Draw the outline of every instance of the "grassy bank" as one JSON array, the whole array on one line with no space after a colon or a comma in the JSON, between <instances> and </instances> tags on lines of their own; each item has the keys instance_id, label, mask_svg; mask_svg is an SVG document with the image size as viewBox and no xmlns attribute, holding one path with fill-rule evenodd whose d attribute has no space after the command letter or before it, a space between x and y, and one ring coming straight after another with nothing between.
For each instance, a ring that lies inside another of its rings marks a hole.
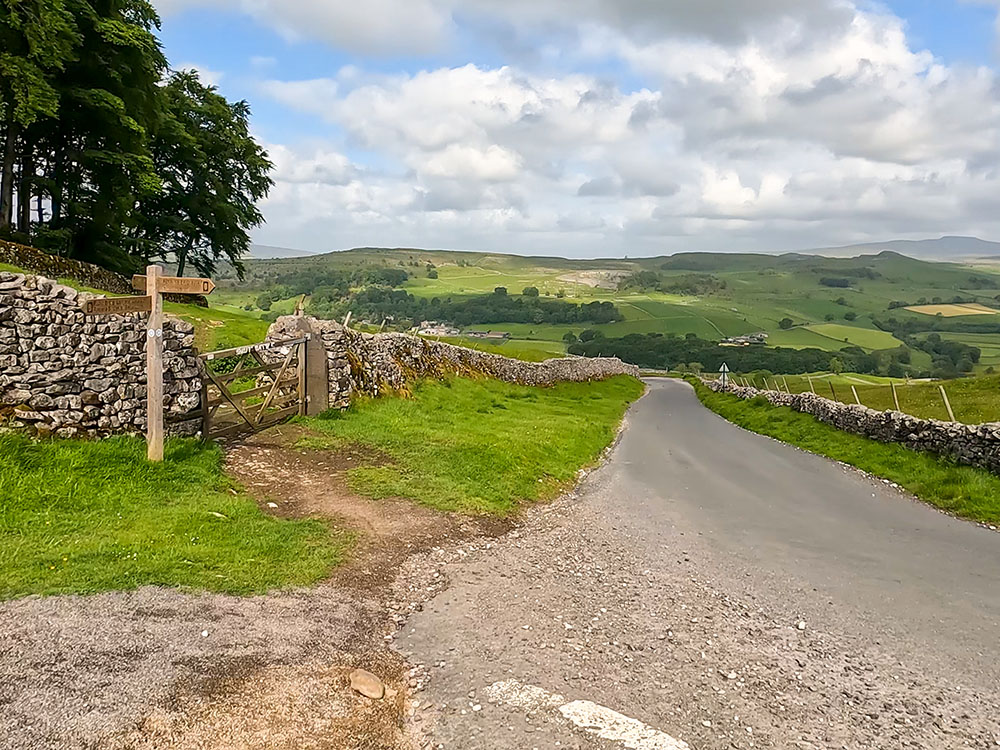
<instances>
[{"instance_id":1,"label":"grassy bank","mask_svg":"<svg viewBox=\"0 0 1000 750\"><path fill-rule=\"evenodd\" d=\"M117 438L97 442L67 441L33 442L19 435L0 434L0 597L7 598L30 594L89 593L151 585L181 586L240 594L263 592L271 588L312 583L324 577L343 556L348 540L318 521L287 521L270 518L261 512L254 501L231 486L222 473L220 449L188 440L169 440L163 465L150 465L145 459L145 443L139 439Z\"/></svg>"},{"instance_id":2,"label":"grassy bank","mask_svg":"<svg viewBox=\"0 0 1000 750\"><path fill-rule=\"evenodd\" d=\"M942 458L909 450L900 445L881 443L842 431L820 422L810 415L797 412L787 407L774 407L762 397L744 401L732 395L713 392L699 382L692 382L702 403L731 422L751 431L772 437L821 455L846 463L879 477L891 480L930 504L961 517L990 524L1000 524L1000 478L984 470L954 464Z\"/></svg>"},{"instance_id":3,"label":"grassy bank","mask_svg":"<svg viewBox=\"0 0 1000 750\"><path fill-rule=\"evenodd\" d=\"M328 418L302 420L319 435L303 439L302 446L316 449L333 448L348 442L369 446L388 457L382 466L375 461L350 471L351 486L360 493L377 498L402 496L438 509L504 515L513 512L522 502L554 497L572 481L578 469L593 462L613 439L626 407L643 393L643 385L632 377L622 376L595 383L565 383L549 388L523 387L491 380L424 381L415 388L413 398L387 398L359 401L348 412L331 412Z\"/></svg>"}]
</instances>

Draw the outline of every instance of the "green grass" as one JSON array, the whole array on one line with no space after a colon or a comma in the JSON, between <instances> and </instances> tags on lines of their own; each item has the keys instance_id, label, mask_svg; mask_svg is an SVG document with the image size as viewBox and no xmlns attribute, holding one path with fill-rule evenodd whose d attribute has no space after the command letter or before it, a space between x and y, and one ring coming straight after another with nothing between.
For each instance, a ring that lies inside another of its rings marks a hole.
<instances>
[{"instance_id":1,"label":"green grass","mask_svg":"<svg viewBox=\"0 0 1000 750\"><path fill-rule=\"evenodd\" d=\"M928 419L948 420L949 416L940 393L940 387L944 386L957 421L972 424L1000 421L1000 376L981 376L948 381L910 381L847 373L839 376L812 375L812 386L819 395L846 403L855 403L853 385L862 404L880 411L894 410L895 406L889 381L895 382L901 412ZM769 380L783 388L786 383L790 392L799 393L810 390L806 376L779 376ZM764 385L758 378L757 386Z\"/></svg>"},{"instance_id":2,"label":"green grass","mask_svg":"<svg viewBox=\"0 0 1000 750\"><path fill-rule=\"evenodd\" d=\"M854 345L869 350L887 349L900 346L902 342L889 333L884 331L834 323L826 323L809 326L809 330L831 339L844 346Z\"/></svg>"},{"instance_id":3,"label":"green grass","mask_svg":"<svg viewBox=\"0 0 1000 750\"><path fill-rule=\"evenodd\" d=\"M884 444L842 431L820 422L810 415L797 412L787 407L775 407L762 398L743 400L728 394L715 393L698 382L693 382L699 398L706 406L740 427L781 440L809 451L848 464L879 477L895 482L926 502L948 512L971 520L993 524L1000 523L1000 478L986 471L956 464L929 454L915 452L897 444Z\"/></svg>"},{"instance_id":4,"label":"green grass","mask_svg":"<svg viewBox=\"0 0 1000 750\"><path fill-rule=\"evenodd\" d=\"M357 401L350 410L302 421L336 447L348 442L369 446L388 456L389 464L363 466L349 471L349 483L356 492L376 498L403 497L440 510L507 515L516 511L523 502L552 498L573 480L579 468L591 464L613 439L627 405L641 395L644 386L635 378L621 376L594 383L564 383L548 388L523 387L492 380L423 381L415 387L413 398L387 398ZM322 448L325 442L314 437L301 447Z\"/></svg>"},{"instance_id":5,"label":"green grass","mask_svg":"<svg viewBox=\"0 0 1000 750\"><path fill-rule=\"evenodd\" d=\"M261 593L274 588L312 584L326 576L343 557L351 539L317 520L283 521L264 515L253 500L232 486L221 471L221 450L192 440L168 440L165 461L158 465L146 462L144 441L134 438L116 438L93 442L56 440L36 442L17 434L0 435L0 599L35 594L91 593L150 585L185 587L237 594Z\"/></svg>"},{"instance_id":6,"label":"green grass","mask_svg":"<svg viewBox=\"0 0 1000 750\"><path fill-rule=\"evenodd\" d=\"M439 341L488 353L496 354L515 359L531 362L537 362L565 356L565 349L564 344L547 341L539 341L524 339L511 339L503 343L496 344L476 339L461 337L442 337ZM438 337L427 337L434 341Z\"/></svg>"},{"instance_id":7,"label":"green grass","mask_svg":"<svg viewBox=\"0 0 1000 750\"><path fill-rule=\"evenodd\" d=\"M179 318L195 326L195 345L201 353L260 343L264 341L270 324L246 313L212 307L206 308L190 305L165 302L164 311L174 317Z\"/></svg>"}]
</instances>

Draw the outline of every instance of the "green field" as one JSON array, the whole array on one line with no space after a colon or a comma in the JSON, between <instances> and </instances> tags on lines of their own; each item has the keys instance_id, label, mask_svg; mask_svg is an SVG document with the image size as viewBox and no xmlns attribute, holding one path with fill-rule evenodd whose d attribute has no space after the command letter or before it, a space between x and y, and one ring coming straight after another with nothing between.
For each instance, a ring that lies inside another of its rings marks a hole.
<instances>
[{"instance_id":1,"label":"green field","mask_svg":"<svg viewBox=\"0 0 1000 750\"><path fill-rule=\"evenodd\" d=\"M510 332L516 339L561 345L564 334L594 327L610 338L632 334L693 334L705 339L717 339L760 331L768 333L770 346L813 347L831 351L854 345L871 352L900 347L902 342L872 324L873 317L920 321L928 330L936 319L898 308L900 304L939 299L946 304L959 295L975 304L998 306L1000 276L995 270L914 260L892 252L854 258L825 258L814 256L691 253L659 258L586 260L408 249L393 250L369 248L305 258L250 262L247 285L233 285L233 303L252 302L258 280L288 271L381 267L401 268L412 275L403 288L417 297L452 298L490 293L500 285L514 295L531 285L553 299L559 293L567 302L613 301L626 320L604 325L564 325L485 323L474 327ZM617 291L616 282L621 275L641 270L654 271L666 279L709 273L721 286L706 294L691 296L658 292ZM981 371L990 361L1000 363L1000 331L983 335L975 345L982 345L986 354ZM833 287L823 283L831 277L847 279L848 287ZM438 279L428 278L424 267L434 264ZM779 324L786 317L795 326L785 331ZM950 320L986 319L990 317L973 315Z\"/></svg>"},{"instance_id":2,"label":"green field","mask_svg":"<svg viewBox=\"0 0 1000 750\"><path fill-rule=\"evenodd\" d=\"M758 387L786 389L795 394L810 391L810 378L814 393L846 403L855 403L854 390L863 405L882 411L895 410L895 405L890 383L895 384L900 410L921 418L947 420L949 416L939 389L944 386L957 421L973 424L1000 422L1000 376L984 376L947 381L910 381L850 373L836 375L816 373L808 377L799 375L783 375L760 377L747 376L747 382Z\"/></svg>"},{"instance_id":3,"label":"green field","mask_svg":"<svg viewBox=\"0 0 1000 750\"><path fill-rule=\"evenodd\" d=\"M36 442L20 435L0 434L0 498L0 599L32 594L89 593L151 585L178 586L241 594L312 583L326 576L343 558L351 538L318 520L285 521L262 514L255 500L243 493L222 474L222 452L214 445L188 440L168 440L163 464L149 464L144 440L131 437L96 441L52 440Z\"/></svg>"}]
</instances>

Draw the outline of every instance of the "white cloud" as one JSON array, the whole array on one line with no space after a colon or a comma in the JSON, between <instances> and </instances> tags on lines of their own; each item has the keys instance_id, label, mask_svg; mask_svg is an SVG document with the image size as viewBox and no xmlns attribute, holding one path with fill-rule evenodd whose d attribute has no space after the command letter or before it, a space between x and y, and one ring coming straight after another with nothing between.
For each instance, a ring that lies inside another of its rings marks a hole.
<instances>
[{"instance_id":1,"label":"white cloud","mask_svg":"<svg viewBox=\"0 0 1000 750\"><path fill-rule=\"evenodd\" d=\"M812 246L892 236L964 233L1000 235L1000 218L987 198L1000 190L1000 84L994 69L950 66L908 45L904 23L885 12L860 11L837 0L728 4L729 14L710 13L722 0L701 3L577 0L571 14L564 0L469 0L461 13L520 19L526 28L575 18L574 60L618 60L648 88L625 89L609 75L542 73L528 63L494 68L467 65L391 75L369 73L360 62L321 79L261 82L262 94L331 125L329 143L274 146L278 185L266 205L266 240L320 249L365 244L423 245L580 254ZM439 0L417 6L438 14L434 29L449 34L453 7ZM329 12L346 12L339 2Z\"/></svg>"}]
</instances>

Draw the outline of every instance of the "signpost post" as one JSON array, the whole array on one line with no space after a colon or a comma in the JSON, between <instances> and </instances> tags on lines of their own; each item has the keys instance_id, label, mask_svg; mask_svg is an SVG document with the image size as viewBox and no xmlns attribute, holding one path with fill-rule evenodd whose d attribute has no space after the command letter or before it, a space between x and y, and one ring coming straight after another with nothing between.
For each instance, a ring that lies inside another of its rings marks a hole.
<instances>
[{"instance_id":1,"label":"signpost post","mask_svg":"<svg viewBox=\"0 0 1000 750\"><path fill-rule=\"evenodd\" d=\"M724 390L728 388L728 374L730 371L727 363L723 363L720 369L720 372L722 376L722 386Z\"/></svg>"},{"instance_id":2,"label":"signpost post","mask_svg":"<svg viewBox=\"0 0 1000 750\"><path fill-rule=\"evenodd\" d=\"M103 315L137 313L148 313L146 357L147 363L147 454L150 461L159 462L163 460L164 433L163 412L163 293L210 294L216 287L210 279L186 277L164 277L159 266L151 265L146 268L146 276L137 275L133 277L133 289L146 293L145 296L94 299L86 300L82 305L85 315Z\"/></svg>"}]
</instances>

